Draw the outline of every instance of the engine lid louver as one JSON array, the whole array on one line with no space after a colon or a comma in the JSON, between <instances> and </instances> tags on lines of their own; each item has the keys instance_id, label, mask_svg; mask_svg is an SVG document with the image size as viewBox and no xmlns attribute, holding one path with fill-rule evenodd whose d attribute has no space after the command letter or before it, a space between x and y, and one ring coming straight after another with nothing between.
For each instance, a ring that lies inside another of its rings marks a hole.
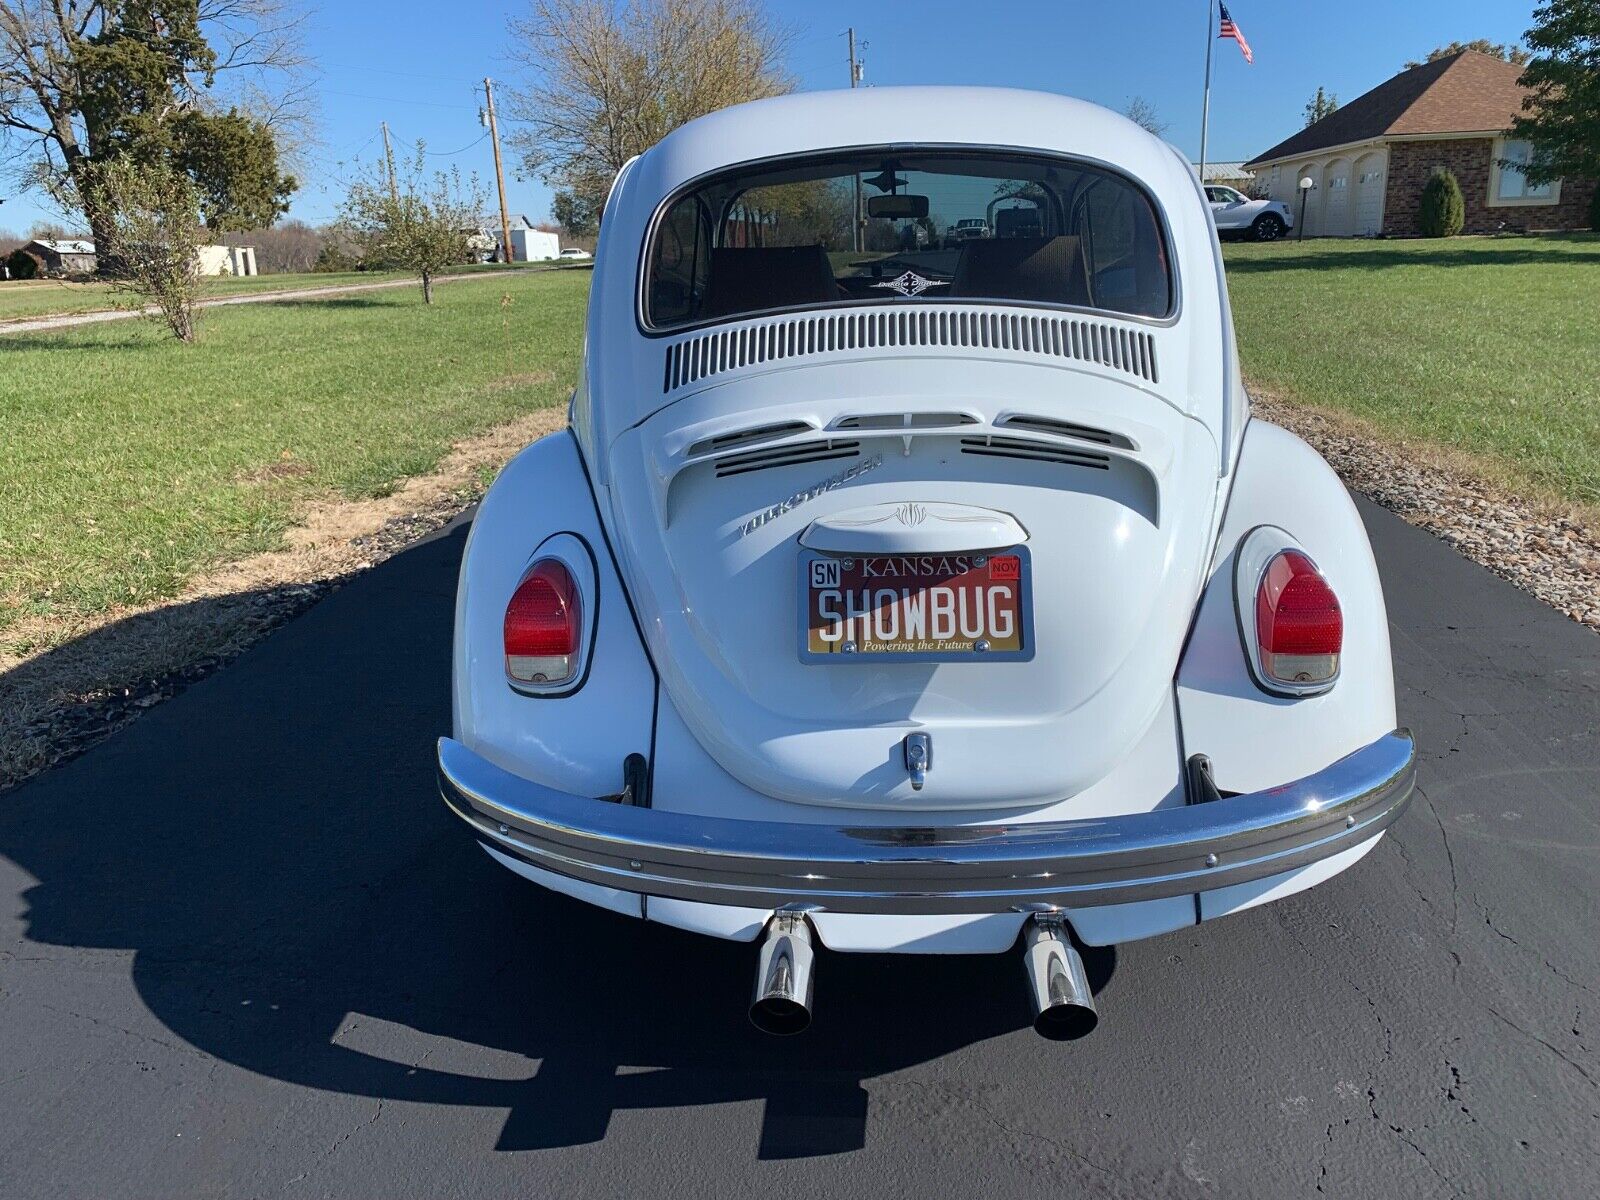
<instances>
[{"instance_id":1,"label":"engine lid louver","mask_svg":"<svg viewBox=\"0 0 1600 1200\"><path fill-rule=\"evenodd\" d=\"M1044 441L991 435L983 437L965 437L961 439L962 453L966 454L1057 463L1107 471L1111 461L1110 456Z\"/></svg>"},{"instance_id":2,"label":"engine lid louver","mask_svg":"<svg viewBox=\"0 0 1600 1200\"><path fill-rule=\"evenodd\" d=\"M949 305L917 309L889 308L781 318L690 335L668 346L665 357L663 391L668 393L715 376L766 363L877 348L948 347L1094 363L1154 384L1159 382L1155 336L1147 330L1110 321Z\"/></svg>"},{"instance_id":3,"label":"engine lid louver","mask_svg":"<svg viewBox=\"0 0 1600 1200\"><path fill-rule=\"evenodd\" d=\"M723 478L776 467L846 458L858 457L860 443L854 440L826 439L731 455L715 460L716 477Z\"/></svg>"}]
</instances>

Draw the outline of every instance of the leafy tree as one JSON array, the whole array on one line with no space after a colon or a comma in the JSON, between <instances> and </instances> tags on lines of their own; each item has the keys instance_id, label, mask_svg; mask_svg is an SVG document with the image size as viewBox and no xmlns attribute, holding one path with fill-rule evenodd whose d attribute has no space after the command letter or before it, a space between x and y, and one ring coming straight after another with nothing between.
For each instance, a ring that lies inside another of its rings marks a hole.
<instances>
[{"instance_id":1,"label":"leafy tree","mask_svg":"<svg viewBox=\"0 0 1600 1200\"><path fill-rule=\"evenodd\" d=\"M1424 185L1418 217L1419 231L1425 237L1450 237L1460 233L1464 223L1464 202L1458 181L1452 172L1442 169L1435 172Z\"/></svg>"},{"instance_id":2,"label":"leafy tree","mask_svg":"<svg viewBox=\"0 0 1600 1200\"><path fill-rule=\"evenodd\" d=\"M485 193L475 175L464 181L456 170L425 176L426 146L418 141L415 159L404 174L393 174L393 164L384 164L353 183L341 211L341 222L362 249L363 265L393 266L418 275L425 303L432 304L434 277L445 268L471 261L470 241L478 234L477 226L486 201Z\"/></svg>"},{"instance_id":3,"label":"leafy tree","mask_svg":"<svg viewBox=\"0 0 1600 1200\"><path fill-rule=\"evenodd\" d=\"M1423 60L1406 62L1403 69L1409 69L1446 58L1467 50L1477 51L1516 65L1521 65L1527 62L1530 56L1528 51L1513 44L1499 44L1481 38L1466 42L1453 41L1447 45L1435 48Z\"/></svg>"},{"instance_id":4,"label":"leafy tree","mask_svg":"<svg viewBox=\"0 0 1600 1200\"><path fill-rule=\"evenodd\" d=\"M1533 160L1523 168L1528 181L1537 185L1565 176L1600 177L1600 4L1593 0L1548 0L1533 11L1536 24L1524 36L1535 55L1527 64L1519 81L1530 91L1523 104L1524 112L1513 121L1511 136L1527 140L1533 145Z\"/></svg>"},{"instance_id":5,"label":"leafy tree","mask_svg":"<svg viewBox=\"0 0 1600 1200\"><path fill-rule=\"evenodd\" d=\"M114 215L99 209L91 182L95 164L126 156L181 171L194 183L205 218L214 229L264 225L280 214L296 182L279 165L279 134L295 105L270 105L255 94L218 83L229 78L242 85L274 78L295 68L294 23L273 0L0 0L0 132L22 184L42 187L67 208L83 211L105 263L114 264Z\"/></svg>"},{"instance_id":6,"label":"leafy tree","mask_svg":"<svg viewBox=\"0 0 1600 1200\"><path fill-rule=\"evenodd\" d=\"M1305 126L1310 127L1336 111L1341 105L1336 95L1319 86L1315 94L1304 107Z\"/></svg>"},{"instance_id":7,"label":"leafy tree","mask_svg":"<svg viewBox=\"0 0 1600 1200\"><path fill-rule=\"evenodd\" d=\"M526 169L539 173L554 190L553 212L569 231L581 237L597 228L610 184L623 164L687 121L728 106L789 91L794 86L779 65L788 36L754 0L530 0L526 16L511 21L512 56L528 72L525 84L510 93L507 113L524 126L509 139L520 150Z\"/></svg>"},{"instance_id":8,"label":"leafy tree","mask_svg":"<svg viewBox=\"0 0 1600 1200\"><path fill-rule=\"evenodd\" d=\"M592 238L598 233L599 209L593 202L571 191L562 189L552 194L551 213L556 222L570 235L576 238Z\"/></svg>"},{"instance_id":9,"label":"leafy tree","mask_svg":"<svg viewBox=\"0 0 1600 1200\"><path fill-rule=\"evenodd\" d=\"M103 214L118 254L109 269L113 285L154 306L176 339L189 344L196 339L196 305L201 289L200 247L207 241L200 217L201 191L187 174L162 159L143 160L124 155L94 163L87 182L90 203Z\"/></svg>"},{"instance_id":10,"label":"leafy tree","mask_svg":"<svg viewBox=\"0 0 1600 1200\"><path fill-rule=\"evenodd\" d=\"M1134 96L1124 110L1124 115L1149 132L1159 137L1169 128L1169 124L1161 119L1154 105L1141 96Z\"/></svg>"},{"instance_id":11,"label":"leafy tree","mask_svg":"<svg viewBox=\"0 0 1600 1200\"><path fill-rule=\"evenodd\" d=\"M37 261L24 250L19 247L10 252L5 261L8 279L17 280L27 280L36 278L39 273Z\"/></svg>"}]
</instances>

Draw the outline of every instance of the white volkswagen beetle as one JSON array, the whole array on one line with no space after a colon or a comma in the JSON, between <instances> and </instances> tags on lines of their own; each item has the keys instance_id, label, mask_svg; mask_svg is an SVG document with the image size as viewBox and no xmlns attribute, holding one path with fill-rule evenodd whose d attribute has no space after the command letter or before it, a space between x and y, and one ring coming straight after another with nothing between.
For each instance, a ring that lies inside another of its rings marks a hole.
<instances>
[{"instance_id":1,"label":"white volkswagen beetle","mask_svg":"<svg viewBox=\"0 0 1600 1200\"><path fill-rule=\"evenodd\" d=\"M1020 950L1040 1032L1077 1037L1098 1019L1077 949L1171 932L1297 892L1348 868L1372 848L1412 795L1413 739L1397 725L1384 603L1371 551L1350 498L1325 462L1288 432L1249 417L1213 222L1193 169L1170 147L1115 113L1062 97L1001 90L883 88L762 100L693 121L623 168L607 201L570 428L531 445L507 466L481 504L464 553L454 639L454 735L438 743L442 794L494 859L543 886L619 913L726 939L758 943L753 1019L775 1033L803 1029L811 1013L815 951L981 954ZM946 250L903 232L988 218L996 200L1035 212Z\"/></svg>"}]
</instances>

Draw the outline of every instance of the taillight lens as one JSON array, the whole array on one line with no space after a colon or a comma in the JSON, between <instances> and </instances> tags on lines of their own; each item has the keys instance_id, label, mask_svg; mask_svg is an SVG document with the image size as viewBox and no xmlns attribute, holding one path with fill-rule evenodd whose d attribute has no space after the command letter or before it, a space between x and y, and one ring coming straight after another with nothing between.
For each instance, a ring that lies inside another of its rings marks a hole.
<instances>
[{"instance_id":1,"label":"taillight lens","mask_svg":"<svg viewBox=\"0 0 1600 1200\"><path fill-rule=\"evenodd\" d=\"M582 629L581 594L568 568L558 559L541 559L534 564L520 582L507 607L504 619L504 651L507 677L514 682L539 687L567 682L575 675L580 659Z\"/></svg>"},{"instance_id":2,"label":"taillight lens","mask_svg":"<svg viewBox=\"0 0 1600 1200\"><path fill-rule=\"evenodd\" d=\"M1256 629L1261 670L1270 680L1294 687L1311 687L1332 682L1338 674L1343 630L1342 612L1334 592L1309 558L1298 550L1283 550L1270 561L1258 585L1255 607Z\"/></svg>"}]
</instances>

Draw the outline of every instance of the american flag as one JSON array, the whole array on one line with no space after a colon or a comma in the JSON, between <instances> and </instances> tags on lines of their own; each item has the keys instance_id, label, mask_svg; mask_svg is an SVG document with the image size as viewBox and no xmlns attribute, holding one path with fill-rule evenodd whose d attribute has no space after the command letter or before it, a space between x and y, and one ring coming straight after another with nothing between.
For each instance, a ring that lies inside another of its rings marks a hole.
<instances>
[{"instance_id":1,"label":"american flag","mask_svg":"<svg viewBox=\"0 0 1600 1200\"><path fill-rule=\"evenodd\" d=\"M1252 51L1242 32L1232 19L1224 3L1220 7L1220 17L1219 38L1229 38L1236 41L1247 63L1253 64L1253 56Z\"/></svg>"}]
</instances>

